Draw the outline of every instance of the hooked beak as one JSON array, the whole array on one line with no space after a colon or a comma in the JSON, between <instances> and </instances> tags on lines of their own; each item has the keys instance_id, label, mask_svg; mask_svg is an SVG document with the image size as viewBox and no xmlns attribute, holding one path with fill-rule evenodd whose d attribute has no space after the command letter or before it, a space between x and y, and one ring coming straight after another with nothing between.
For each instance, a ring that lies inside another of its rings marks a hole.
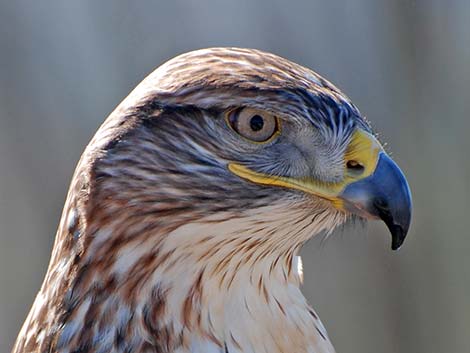
<instances>
[{"instance_id":1,"label":"hooked beak","mask_svg":"<svg viewBox=\"0 0 470 353\"><path fill-rule=\"evenodd\" d=\"M392 159L385 153L381 145L374 136L365 131L358 129L353 135L344 156L346 173L342 181L336 182L325 182L310 177L296 178L285 176L274 176L260 173L236 163L229 163L228 168L232 173L252 182L260 184L290 188L312 194L327 200L337 209L359 215L364 218L382 219L387 226L392 236L392 249L397 250L403 243L408 231L411 221L412 205L410 189L402 172ZM353 162L352 167L348 167L348 163Z\"/></svg>"},{"instance_id":2,"label":"hooked beak","mask_svg":"<svg viewBox=\"0 0 470 353\"><path fill-rule=\"evenodd\" d=\"M395 162L382 151L379 155L378 163L373 174L361 180L351 183L341 192L339 196L344 202L344 208L363 217L378 218L384 221L390 232L392 237L392 249L397 250L403 244L411 222L412 204L409 186L402 172Z\"/></svg>"}]
</instances>

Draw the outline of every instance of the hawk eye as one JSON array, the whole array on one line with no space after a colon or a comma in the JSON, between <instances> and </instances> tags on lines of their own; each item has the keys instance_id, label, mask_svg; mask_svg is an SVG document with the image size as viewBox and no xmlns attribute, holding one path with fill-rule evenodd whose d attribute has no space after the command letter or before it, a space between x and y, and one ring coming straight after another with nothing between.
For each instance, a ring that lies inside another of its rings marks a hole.
<instances>
[{"instance_id":1,"label":"hawk eye","mask_svg":"<svg viewBox=\"0 0 470 353\"><path fill-rule=\"evenodd\" d=\"M279 132L279 121L275 116L267 112L262 111L250 108L243 108L243 109L230 112L227 120L232 129L237 132L241 136L254 142L266 142L270 140Z\"/></svg>"}]
</instances>

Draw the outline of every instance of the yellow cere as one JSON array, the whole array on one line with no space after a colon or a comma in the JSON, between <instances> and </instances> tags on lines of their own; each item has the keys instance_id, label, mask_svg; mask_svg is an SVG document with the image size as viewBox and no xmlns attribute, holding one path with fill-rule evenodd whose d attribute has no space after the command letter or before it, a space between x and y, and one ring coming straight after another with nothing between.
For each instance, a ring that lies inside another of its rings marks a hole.
<instances>
[{"instance_id":1,"label":"yellow cere","mask_svg":"<svg viewBox=\"0 0 470 353\"><path fill-rule=\"evenodd\" d=\"M379 153L384 150L375 137L366 131L358 129L353 134L344 156L345 172L343 180L336 182L325 182L312 178L301 178L301 179L279 176L268 175L256 172L242 165L234 163L229 163L228 168L231 172L240 177L255 183L289 188L298 190L318 196L331 201L336 208L343 209L343 201L338 197L343 190L350 184L354 182L365 178L373 174L377 164ZM352 175L347 173L345 164L349 161L353 161L363 166L365 170L359 175Z\"/></svg>"}]
</instances>

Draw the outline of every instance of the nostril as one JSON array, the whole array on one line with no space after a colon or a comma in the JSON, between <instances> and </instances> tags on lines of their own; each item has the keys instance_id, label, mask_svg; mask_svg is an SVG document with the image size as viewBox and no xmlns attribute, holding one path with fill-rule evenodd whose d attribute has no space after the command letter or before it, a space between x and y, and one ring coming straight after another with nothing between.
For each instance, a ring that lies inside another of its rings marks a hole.
<instances>
[{"instance_id":1,"label":"nostril","mask_svg":"<svg viewBox=\"0 0 470 353\"><path fill-rule=\"evenodd\" d=\"M355 160L348 160L346 164L348 171L352 176L357 176L361 175L364 171L365 167L359 162Z\"/></svg>"}]
</instances>

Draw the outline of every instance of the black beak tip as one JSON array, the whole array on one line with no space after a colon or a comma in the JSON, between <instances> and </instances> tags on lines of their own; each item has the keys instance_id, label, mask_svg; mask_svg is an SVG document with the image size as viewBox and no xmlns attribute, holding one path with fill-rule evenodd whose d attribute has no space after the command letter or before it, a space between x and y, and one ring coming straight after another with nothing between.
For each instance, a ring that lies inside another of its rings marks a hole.
<instances>
[{"instance_id":1,"label":"black beak tip","mask_svg":"<svg viewBox=\"0 0 470 353\"><path fill-rule=\"evenodd\" d=\"M388 227L392 237L392 242L391 246L392 250L398 250L401 246L406 238L407 230L405 230L402 226L394 224L387 224Z\"/></svg>"}]
</instances>

